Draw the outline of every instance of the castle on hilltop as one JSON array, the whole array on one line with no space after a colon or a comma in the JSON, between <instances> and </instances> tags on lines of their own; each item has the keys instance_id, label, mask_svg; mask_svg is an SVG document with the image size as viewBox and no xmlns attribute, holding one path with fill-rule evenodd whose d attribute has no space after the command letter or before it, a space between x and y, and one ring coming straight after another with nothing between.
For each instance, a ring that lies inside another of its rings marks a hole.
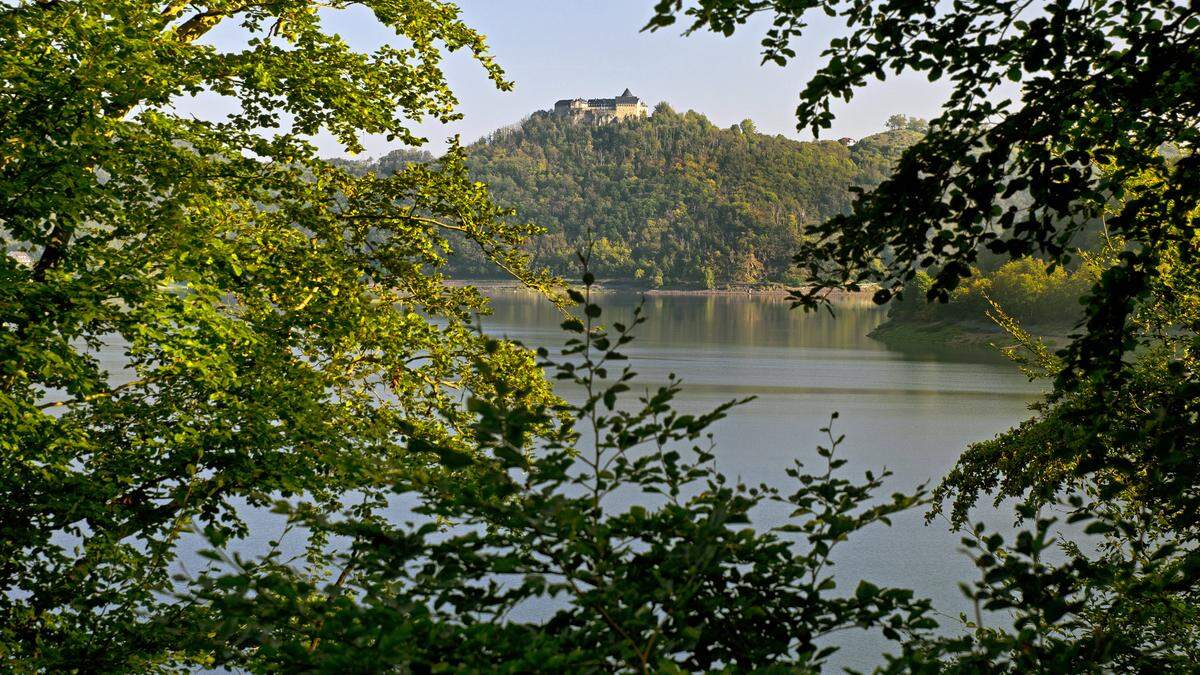
<instances>
[{"instance_id":1,"label":"castle on hilltop","mask_svg":"<svg viewBox=\"0 0 1200 675\"><path fill-rule=\"evenodd\" d=\"M645 117L648 112L647 106L627 88L622 94L614 98L600 99L565 99L557 101L554 106L554 115L599 122L606 122L631 118Z\"/></svg>"}]
</instances>

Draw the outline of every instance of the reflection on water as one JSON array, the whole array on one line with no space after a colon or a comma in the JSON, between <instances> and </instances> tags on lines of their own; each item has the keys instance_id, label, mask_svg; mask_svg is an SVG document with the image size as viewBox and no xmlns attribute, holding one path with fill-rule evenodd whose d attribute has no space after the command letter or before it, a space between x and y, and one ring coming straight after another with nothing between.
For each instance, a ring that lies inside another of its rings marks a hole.
<instances>
[{"instance_id":1,"label":"reflection on water","mask_svg":"<svg viewBox=\"0 0 1200 675\"><path fill-rule=\"evenodd\" d=\"M920 357L890 350L865 335L884 319L884 311L868 303L841 304L834 316L792 310L784 299L735 296L664 296L645 299L646 320L627 352L643 386L651 387L665 382L670 372L685 381L679 409L695 413L731 399L755 394L756 398L719 423L715 429L718 469L749 482L789 487L783 470L795 460L814 461L820 430L838 410L837 430L847 436L841 451L851 471L890 469L895 473L888 489L908 490L944 476L966 444L992 437L1030 415L1027 407L1040 391L1011 365L988 358L977 362L971 354L925 350ZM952 617L969 610L956 584L975 577L970 561L958 551L961 535L949 532L941 522L926 526L921 512L896 517L893 528L869 529L844 545L836 561L840 589L847 593L862 578L911 589L934 600L936 608ZM565 338L558 326L564 317L547 302L531 294L506 293L493 296L493 314L482 321L488 331L554 350ZM889 645L874 636L847 633L835 665L871 669ZM640 298L627 294L599 295L606 323L628 319ZM1002 529L1009 524L1007 515L984 509L977 516ZM787 513L766 513L763 522L779 522Z\"/></svg>"},{"instance_id":2,"label":"reflection on water","mask_svg":"<svg viewBox=\"0 0 1200 675\"><path fill-rule=\"evenodd\" d=\"M926 346L917 354L892 350L866 335L883 321L886 311L867 301L836 304L834 313L793 310L783 298L739 296L657 296L642 298L633 294L605 293L595 299L604 309L603 323L628 322L636 305L642 303L647 321L637 330L637 339L627 351L646 383L660 383L670 371L682 376L694 392L728 392L730 396L748 394L892 394L908 396L1011 398L1021 408L1039 389L1025 380L1011 364L992 355ZM486 331L521 341L532 347L556 348L566 337L559 327L564 317L555 307L535 294L506 291L492 296L492 314L481 319Z\"/></svg>"},{"instance_id":3,"label":"reflection on water","mask_svg":"<svg viewBox=\"0 0 1200 675\"><path fill-rule=\"evenodd\" d=\"M721 345L731 348L742 346L751 349L770 347L793 349L834 347L848 349L874 351L884 350L882 346L865 335L884 319L884 311L867 301L838 304L835 318L827 312L811 313L790 309L790 304L785 298L736 296L652 296L643 298L629 293L603 293L594 299L605 308L604 322L628 320L636 303L643 302L648 321L638 332L638 342L648 344L668 344L678 347ZM562 317L558 310L534 294L523 292L505 292L492 295L493 315L484 319L485 326L494 331L513 331L525 334L555 334Z\"/></svg>"}]
</instances>

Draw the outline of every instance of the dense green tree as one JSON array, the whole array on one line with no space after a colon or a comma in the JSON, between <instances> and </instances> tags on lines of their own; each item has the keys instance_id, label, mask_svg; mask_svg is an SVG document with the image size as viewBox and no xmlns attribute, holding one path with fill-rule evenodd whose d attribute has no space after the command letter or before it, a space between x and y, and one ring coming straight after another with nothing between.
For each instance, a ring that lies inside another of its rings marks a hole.
<instances>
[{"instance_id":1,"label":"dense green tree","mask_svg":"<svg viewBox=\"0 0 1200 675\"><path fill-rule=\"evenodd\" d=\"M928 132L928 121L924 119L912 117L901 114L894 114L887 119L885 126L891 131L908 130L923 133Z\"/></svg>"},{"instance_id":2,"label":"dense green tree","mask_svg":"<svg viewBox=\"0 0 1200 675\"><path fill-rule=\"evenodd\" d=\"M356 177L319 158L305 137L324 130L355 151L362 133L380 133L417 145L410 120L457 117L439 65L445 50L469 50L499 88L508 86L479 35L460 22L455 6L435 0L304 1L38 0L0 5L0 273L0 669L9 672L139 672L206 659L188 631L199 609L170 600L181 537L194 530L219 543L266 535L249 529L247 514L281 496L304 494L318 510L376 496L385 477L429 462L406 451L418 439L469 450L475 439L462 435L462 391L489 402L521 392L536 399L549 397L531 354L510 344L483 341L470 327L481 296L440 283L451 231L508 269L523 269L519 245L530 230L512 226L482 186L470 180L460 150L384 177ZM322 26L327 13L343 9L390 29L409 46L359 54ZM235 105L226 119L203 120L174 111L177 98L200 94L225 97ZM314 531L305 571L323 575L322 534ZM203 38L220 26L236 44L218 49Z\"/></svg>"}]
</instances>

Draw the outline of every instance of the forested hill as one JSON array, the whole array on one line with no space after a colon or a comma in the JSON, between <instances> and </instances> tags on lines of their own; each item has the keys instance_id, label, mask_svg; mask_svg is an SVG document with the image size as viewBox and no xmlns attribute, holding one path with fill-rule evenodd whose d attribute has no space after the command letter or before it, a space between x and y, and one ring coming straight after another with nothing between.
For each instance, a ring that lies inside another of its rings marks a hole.
<instances>
[{"instance_id":1,"label":"forested hill","mask_svg":"<svg viewBox=\"0 0 1200 675\"><path fill-rule=\"evenodd\" d=\"M489 184L498 203L517 208L521 218L543 226L549 231L532 243L537 262L565 275L576 273L575 252L590 230L593 242L592 263L596 276L654 286L713 287L734 283L797 282L790 274L790 257L807 226L849 208L849 186L878 184L898 154L920 135L912 131L888 131L848 145L835 141L805 142L757 133L751 121L723 129L696 112L678 113L661 103L647 119L599 125L579 123L540 112L517 126L498 131L468 148L473 176ZM453 260L454 271L461 276L495 276L481 261L466 251ZM376 161L376 170L390 171L403 162L419 158L402 151Z\"/></svg>"}]
</instances>

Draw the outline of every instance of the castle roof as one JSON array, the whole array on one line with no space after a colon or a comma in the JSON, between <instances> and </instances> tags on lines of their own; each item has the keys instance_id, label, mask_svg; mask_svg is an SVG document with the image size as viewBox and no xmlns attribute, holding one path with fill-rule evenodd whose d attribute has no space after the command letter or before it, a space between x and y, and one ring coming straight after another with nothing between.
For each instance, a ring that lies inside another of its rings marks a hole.
<instances>
[{"instance_id":1,"label":"castle roof","mask_svg":"<svg viewBox=\"0 0 1200 675\"><path fill-rule=\"evenodd\" d=\"M633 95L630 89L628 88L627 87L621 95L623 97L632 97Z\"/></svg>"}]
</instances>

